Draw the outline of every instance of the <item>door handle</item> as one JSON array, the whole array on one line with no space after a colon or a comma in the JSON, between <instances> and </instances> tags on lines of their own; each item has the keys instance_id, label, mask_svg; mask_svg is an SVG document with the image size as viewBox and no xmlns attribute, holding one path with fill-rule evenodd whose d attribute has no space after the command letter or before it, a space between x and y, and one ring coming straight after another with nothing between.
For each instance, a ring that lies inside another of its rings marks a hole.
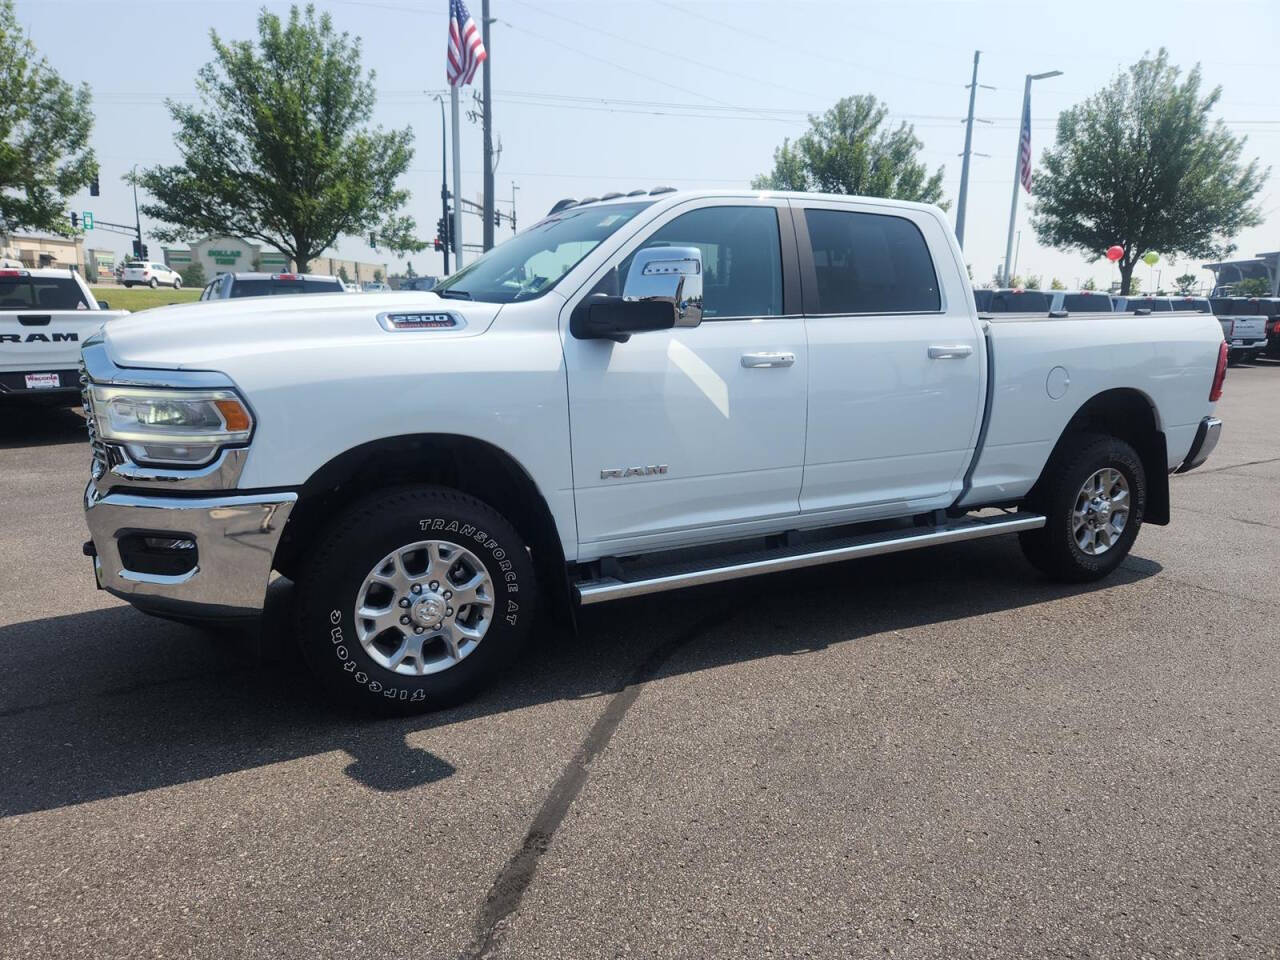
<instances>
[{"instance_id":1,"label":"door handle","mask_svg":"<svg viewBox=\"0 0 1280 960\"><path fill-rule=\"evenodd\" d=\"M796 358L793 352L760 352L741 355L741 365L745 368L762 368L791 367L795 362Z\"/></svg>"},{"instance_id":2,"label":"door handle","mask_svg":"<svg viewBox=\"0 0 1280 960\"><path fill-rule=\"evenodd\" d=\"M951 344L947 345L931 345L928 349L928 356L932 359L960 359L970 356L973 352L973 346L966 344Z\"/></svg>"}]
</instances>

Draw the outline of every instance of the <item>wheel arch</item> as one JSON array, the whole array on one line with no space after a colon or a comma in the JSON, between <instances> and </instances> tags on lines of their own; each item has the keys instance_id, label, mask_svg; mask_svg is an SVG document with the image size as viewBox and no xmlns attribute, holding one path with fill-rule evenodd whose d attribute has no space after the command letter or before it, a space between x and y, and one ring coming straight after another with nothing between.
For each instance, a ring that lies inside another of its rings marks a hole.
<instances>
[{"instance_id":1,"label":"wheel arch","mask_svg":"<svg viewBox=\"0 0 1280 960\"><path fill-rule=\"evenodd\" d=\"M1170 519L1169 475L1167 444L1156 405L1146 393L1134 388L1114 388L1097 393L1081 405L1066 424L1027 499L1034 499L1050 470L1054 469L1060 451L1067 438L1082 432L1096 432L1126 440L1138 453L1147 476L1147 497L1144 522L1166 526Z\"/></svg>"},{"instance_id":2,"label":"wheel arch","mask_svg":"<svg viewBox=\"0 0 1280 960\"><path fill-rule=\"evenodd\" d=\"M292 577L306 548L337 513L378 489L409 484L438 484L462 491L492 506L515 527L528 544L547 606L561 620L573 625L574 615L563 548L552 512L529 472L509 453L490 443L466 436L450 434L406 434L366 442L339 454L317 469L298 490L298 500L284 531L272 565L284 575Z\"/></svg>"}]
</instances>

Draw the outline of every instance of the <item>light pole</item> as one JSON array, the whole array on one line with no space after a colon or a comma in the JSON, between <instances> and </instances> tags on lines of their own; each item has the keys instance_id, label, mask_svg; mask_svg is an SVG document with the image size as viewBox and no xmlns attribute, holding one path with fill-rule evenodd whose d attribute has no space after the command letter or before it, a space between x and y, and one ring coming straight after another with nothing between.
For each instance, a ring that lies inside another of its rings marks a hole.
<instances>
[{"instance_id":1,"label":"light pole","mask_svg":"<svg viewBox=\"0 0 1280 960\"><path fill-rule=\"evenodd\" d=\"M1022 174L1022 128L1026 126L1028 143L1030 139L1030 94L1032 81L1061 76L1063 71L1054 71L1026 75L1024 91L1023 107L1020 117L1019 140L1015 155L1015 166L1005 261L1006 265L1011 263L1013 251L1018 195ZM1006 266L1005 287L1009 285L1010 271Z\"/></svg>"}]
</instances>

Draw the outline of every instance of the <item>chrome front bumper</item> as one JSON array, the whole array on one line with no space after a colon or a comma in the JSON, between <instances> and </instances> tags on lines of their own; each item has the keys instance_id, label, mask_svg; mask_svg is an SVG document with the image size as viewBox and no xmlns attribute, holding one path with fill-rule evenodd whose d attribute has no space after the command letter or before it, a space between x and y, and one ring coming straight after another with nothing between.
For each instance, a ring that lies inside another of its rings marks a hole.
<instances>
[{"instance_id":1,"label":"chrome front bumper","mask_svg":"<svg viewBox=\"0 0 1280 960\"><path fill-rule=\"evenodd\" d=\"M116 492L100 495L92 481L85 490L85 514L94 547L94 566L99 587L149 612L196 618L227 619L261 614L277 544L298 495L286 492L189 498ZM150 565L126 558L139 555L122 550L122 539L135 544L142 538L157 542L194 542L193 561L185 572L163 573L128 567Z\"/></svg>"},{"instance_id":2,"label":"chrome front bumper","mask_svg":"<svg viewBox=\"0 0 1280 960\"><path fill-rule=\"evenodd\" d=\"M1205 417L1201 421L1191 447L1185 460L1177 469L1176 473L1184 473L1201 465L1206 461L1216 447L1220 437L1222 421L1214 417Z\"/></svg>"}]
</instances>

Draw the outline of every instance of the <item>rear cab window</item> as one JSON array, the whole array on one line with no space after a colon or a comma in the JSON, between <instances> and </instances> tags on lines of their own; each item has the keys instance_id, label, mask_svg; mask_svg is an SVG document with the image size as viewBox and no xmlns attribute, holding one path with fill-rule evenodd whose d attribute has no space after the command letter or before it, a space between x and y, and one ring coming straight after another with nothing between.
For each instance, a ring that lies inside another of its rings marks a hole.
<instances>
[{"instance_id":1,"label":"rear cab window","mask_svg":"<svg viewBox=\"0 0 1280 960\"><path fill-rule=\"evenodd\" d=\"M899 216L808 207L803 211L812 257L813 278L805 291L805 312L811 314L867 314L940 312L941 296L936 271L923 234L913 221Z\"/></svg>"},{"instance_id":2,"label":"rear cab window","mask_svg":"<svg viewBox=\"0 0 1280 960\"><path fill-rule=\"evenodd\" d=\"M47 310L87 310L91 308L79 284L72 277L60 277L0 276L0 310L42 309Z\"/></svg>"},{"instance_id":3,"label":"rear cab window","mask_svg":"<svg viewBox=\"0 0 1280 960\"><path fill-rule=\"evenodd\" d=\"M1069 313L1112 312L1113 308L1110 296L1106 294L1086 293L1064 295L1062 308Z\"/></svg>"}]
</instances>

